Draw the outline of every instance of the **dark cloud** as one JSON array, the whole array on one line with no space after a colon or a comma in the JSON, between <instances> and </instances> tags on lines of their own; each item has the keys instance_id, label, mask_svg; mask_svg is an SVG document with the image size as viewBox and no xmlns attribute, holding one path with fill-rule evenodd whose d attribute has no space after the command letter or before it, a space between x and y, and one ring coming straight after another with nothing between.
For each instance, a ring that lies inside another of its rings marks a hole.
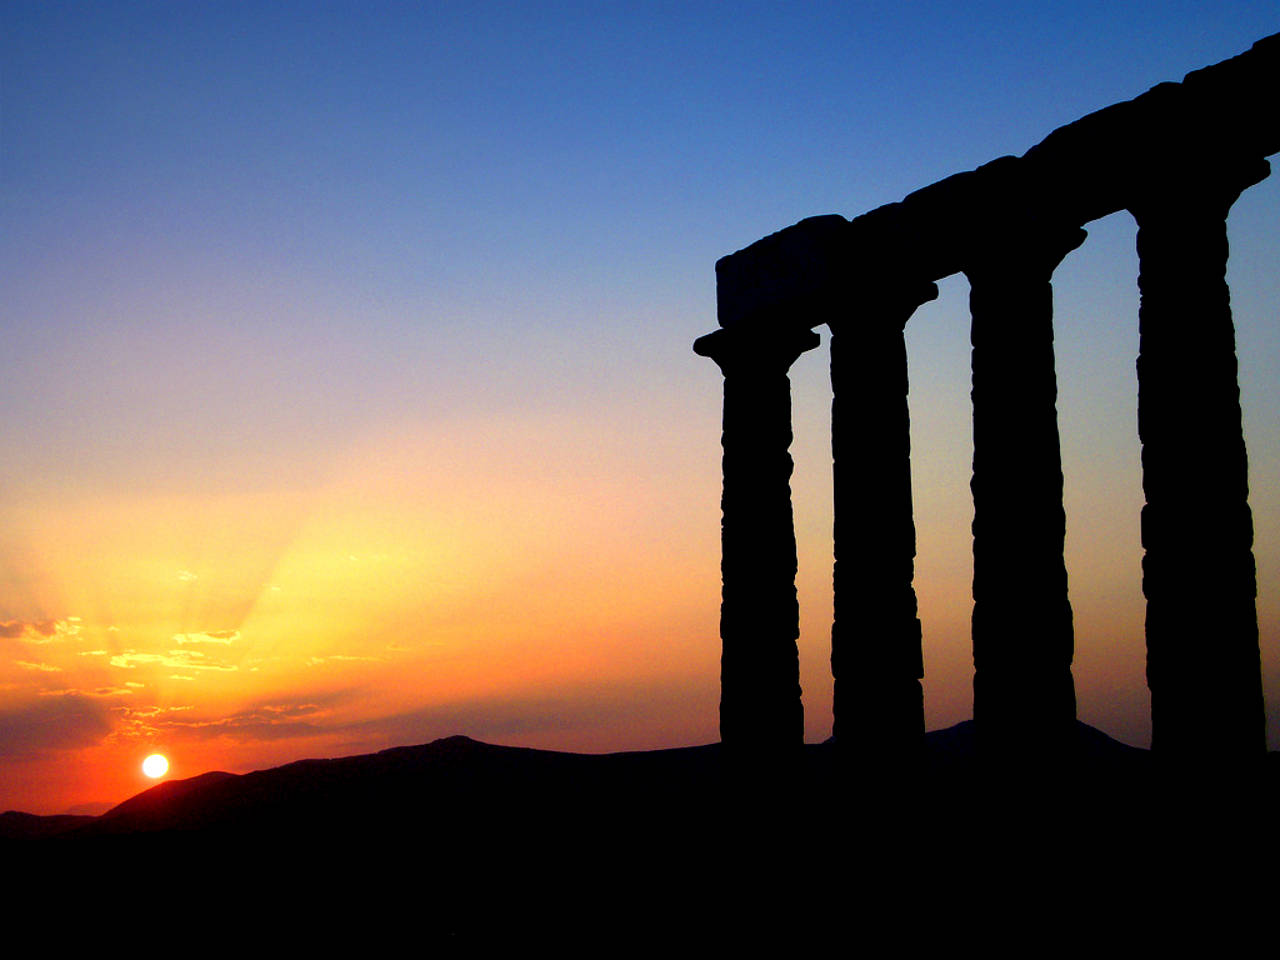
<instances>
[{"instance_id":1,"label":"dark cloud","mask_svg":"<svg viewBox=\"0 0 1280 960\"><path fill-rule=\"evenodd\" d=\"M107 707L95 700L78 693L44 698L18 707L0 710L0 757L18 757L50 750L75 749L94 745L111 731L112 725Z\"/></svg>"},{"instance_id":2,"label":"dark cloud","mask_svg":"<svg viewBox=\"0 0 1280 960\"><path fill-rule=\"evenodd\" d=\"M115 686L105 686L95 688L91 693L95 696L105 697L127 695L133 695L135 690L127 686L123 687Z\"/></svg>"},{"instance_id":3,"label":"dark cloud","mask_svg":"<svg viewBox=\"0 0 1280 960\"><path fill-rule=\"evenodd\" d=\"M165 718L150 719L145 723L152 730L183 735L196 739L207 739L221 737L243 742L313 737L328 734L330 730L305 721L280 719L269 715L246 711L232 715L210 719L188 718L177 719Z\"/></svg>"},{"instance_id":4,"label":"dark cloud","mask_svg":"<svg viewBox=\"0 0 1280 960\"><path fill-rule=\"evenodd\" d=\"M223 737L242 742L316 737L332 733L336 728L312 721L322 720L330 706L350 697L349 690L316 696L300 697L295 700L264 702L229 715L202 717L172 708L146 708L130 711L130 718L142 722L150 730L167 732L198 739Z\"/></svg>"},{"instance_id":5,"label":"dark cloud","mask_svg":"<svg viewBox=\"0 0 1280 960\"><path fill-rule=\"evenodd\" d=\"M51 620L35 621L12 620L0 622L0 637L13 639L32 636L51 637L57 630L57 621Z\"/></svg>"},{"instance_id":6,"label":"dark cloud","mask_svg":"<svg viewBox=\"0 0 1280 960\"><path fill-rule=\"evenodd\" d=\"M34 643L42 644L69 637L75 637L81 633L82 625L79 617L68 617L64 619L31 621L18 620L0 621L0 638L21 639Z\"/></svg>"}]
</instances>

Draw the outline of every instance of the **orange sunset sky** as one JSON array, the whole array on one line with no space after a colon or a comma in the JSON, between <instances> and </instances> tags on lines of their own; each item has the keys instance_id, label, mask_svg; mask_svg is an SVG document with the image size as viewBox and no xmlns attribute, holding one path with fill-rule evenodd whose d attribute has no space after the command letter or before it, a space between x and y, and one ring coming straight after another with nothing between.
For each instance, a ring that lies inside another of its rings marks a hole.
<instances>
[{"instance_id":1,"label":"orange sunset sky","mask_svg":"<svg viewBox=\"0 0 1280 960\"><path fill-rule=\"evenodd\" d=\"M717 738L721 375L689 346L715 325L714 260L807 215L861 213L957 171L1030 147L1060 124L1240 51L1280 26L1267 2L746 4L731 18L714 4L62 4L18 1L0 11L0 400L0 808L46 813L120 801L148 786L138 766L149 752L168 755L171 778L369 751L461 733L495 742L591 752L709 743ZM1136 425L1137 267L1131 218L1100 220L1055 276L1060 407L1080 718L1129 743L1149 745L1138 524L1142 498ZM930 729L965 720L971 712L968 287L953 276L908 325L920 600ZM1280 747L1280 281L1280 189L1272 179L1246 192L1231 213L1231 273L1251 474L1269 746ZM826 345L793 367L802 680L808 741L830 736L831 510Z\"/></svg>"}]
</instances>

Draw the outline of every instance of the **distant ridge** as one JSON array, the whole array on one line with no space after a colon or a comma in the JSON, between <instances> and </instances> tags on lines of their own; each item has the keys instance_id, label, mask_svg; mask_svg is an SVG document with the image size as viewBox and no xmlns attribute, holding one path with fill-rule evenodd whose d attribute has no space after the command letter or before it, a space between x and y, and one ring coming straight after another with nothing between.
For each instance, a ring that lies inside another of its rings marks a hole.
<instances>
[{"instance_id":1,"label":"distant ridge","mask_svg":"<svg viewBox=\"0 0 1280 960\"><path fill-rule=\"evenodd\" d=\"M695 832L759 792L803 799L816 809L836 802L873 803L876 793L865 788L884 776L884 768L854 751L838 758L834 742L806 745L801 762L782 783L766 777L745 787L741 777L727 778L719 744L659 750L601 754L581 754L488 744L459 734L424 744L335 759L309 759L241 775L217 771L153 786L98 816L39 817L14 811L0 816L0 841L88 841L101 838L167 834L226 838L268 834L276 838L322 835L336 842L378 834L404 835L437 830L442 822L506 843L520 842L521 831L551 828L577 835L616 833L622 825L668 833ZM1035 782L1040 794L1023 800L1026 804L1068 804L1072 796L1100 791L1146 794L1159 789L1150 751L1130 747L1083 723L1077 725L1076 751L1068 763L1043 757L1004 757L992 764L980 761L972 720L926 734L920 762L893 768L900 815L930 815L922 806L946 797L948 806L981 815L986 794ZM1260 793L1275 796L1280 757L1269 757Z\"/></svg>"},{"instance_id":2,"label":"distant ridge","mask_svg":"<svg viewBox=\"0 0 1280 960\"><path fill-rule=\"evenodd\" d=\"M242 775L215 772L150 788L71 833L78 838L164 831L236 830L294 832L322 828L331 833L384 829L395 822L410 830L425 817L477 818L487 813L498 815L504 806L519 800L521 816L585 802L607 803L609 794L625 795L635 789L661 794L669 786L708 788L714 773L718 745L646 752L588 755L489 744L458 735L415 746L390 748L376 753L333 759L309 759Z\"/></svg>"},{"instance_id":3,"label":"distant ridge","mask_svg":"<svg viewBox=\"0 0 1280 960\"><path fill-rule=\"evenodd\" d=\"M704 803L722 788L719 745L607 754L580 754L489 744L459 734L420 745L390 748L376 753L332 759L310 759L240 775L217 771L155 785L96 817L42 817L12 812L0 818L0 839L81 838L164 832L311 830L322 824L330 832L384 829L396 822L406 829L435 814L466 818L495 812L518 796L523 810L551 811L594 804L597 809L648 804L684 809ZM1078 763L1091 776L1142 778L1151 760L1149 751L1130 747L1085 724L1078 724ZM976 761L972 720L926 734L921 774L934 780L965 779ZM835 744L807 745L800 789L830 790Z\"/></svg>"},{"instance_id":4,"label":"distant ridge","mask_svg":"<svg viewBox=\"0 0 1280 960\"><path fill-rule=\"evenodd\" d=\"M97 818L87 815L71 815L67 814L48 816L43 816L15 811L0 812L0 840L33 840L65 833L93 822Z\"/></svg>"},{"instance_id":5,"label":"distant ridge","mask_svg":"<svg viewBox=\"0 0 1280 960\"><path fill-rule=\"evenodd\" d=\"M914 931L919 916L953 916L939 931L1009 917L1031 926L1046 907L1078 918L1079 890L1129 903L1137 890L1186 889L1206 876L1223 877L1222 854L1265 862L1276 853L1277 756L1245 778L1161 776L1148 751L1128 747L1081 723L1072 758L1010 757L984 764L975 748L972 722L927 734L919 762L885 765L831 743L808 745L795 765L728 764L719 744L663 750L587 755L488 744L462 736L347 758L306 760L241 775L216 771L151 787L98 817L0 815L0 855L30 891L55 890L71 876L114 889L159 892L184 905L197 896L292 905L272 915L284 939L330 947L334 921L367 935L371 918L397 924L429 943L582 943L591 947L640 939L787 945L798 931L880 927Z\"/></svg>"}]
</instances>

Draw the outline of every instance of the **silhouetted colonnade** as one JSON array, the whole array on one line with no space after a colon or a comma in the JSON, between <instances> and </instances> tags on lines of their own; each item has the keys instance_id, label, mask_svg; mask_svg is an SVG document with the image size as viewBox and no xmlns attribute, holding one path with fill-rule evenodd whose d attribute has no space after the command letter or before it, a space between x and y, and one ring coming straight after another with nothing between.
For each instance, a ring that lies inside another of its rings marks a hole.
<instances>
[{"instance_id":1,"label":"silhouetted colonnade","mask_svg":"<svg viewBox=\"0 0 1280 960\"><path fill-rule=\"evenodd\" d=\"M1139 272L1138 414L1145 504L1142 511L1143 575L1154 750L1168 755L1242 756L1265 751L1250 508L1228 286L1226 216L1236 197L1270 173L1266 157L1280 150L1280 40L1277 33L1236 57L1065 125L1020 157L1003 157L849 221L837 215L808 218L717 262L718 330L696 340L693 350L716 361L724 375L721 737L726 746L769 749L801 744L804 735L797 648L796 548L790 494L790 365L820 341L814 325L831 328L832 434L835 487L833 668L836 742L895 752L910 749L923 734L921 633L913 584L914 554L905 324L919 305L937 297L936 280L961 271L969 279L972 322L974 716L983 744L1052 744L1074 725L1073 627L1064 560L1065 519L1056 402L1051 280L1054 269L1086 237L1082 224L1124 209L1136 217Z\"/></svg>"}]
</instances>

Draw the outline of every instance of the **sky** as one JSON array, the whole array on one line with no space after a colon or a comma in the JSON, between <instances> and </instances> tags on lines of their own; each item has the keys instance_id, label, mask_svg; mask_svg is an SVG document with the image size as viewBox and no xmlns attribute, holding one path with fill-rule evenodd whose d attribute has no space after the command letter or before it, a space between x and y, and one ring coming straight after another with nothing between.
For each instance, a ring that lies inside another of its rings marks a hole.
<instances>
[{"instance_id":1,"label":"sky","mask_svg":"<svg viewBox=\"0 0 1280 960\"><path fill-rule=\"evenodd\" d=\"M120 801L148 786L138 766L149 752L166 753L173 778L376 750L460 733L491 742L593 752L709 743L717 738L721 375L690 343L715 327L714 261L808 215L856 215L1003 154L1020 154L1061 124L1243 50L1280 27L1274 2L500 3L74 3L7 0L0 8L0 808L45 813ZM1129 744L1150 745L1138 528L1142 497L1136 424L1137 266L1131 217L1099 220L1054 275L1059 395L1080 718ZM957 275L907 325L927 727L942 728L972 715L968 285ZM1280 748L1280 490L1280 186L1272 179L1249 190L1232 209L1230 266L1259 570L1259 613L1270 748ZM830 736L831 492L826 345L793 366L802 681L808 741Z\"/></svg>"}]
</instances>

